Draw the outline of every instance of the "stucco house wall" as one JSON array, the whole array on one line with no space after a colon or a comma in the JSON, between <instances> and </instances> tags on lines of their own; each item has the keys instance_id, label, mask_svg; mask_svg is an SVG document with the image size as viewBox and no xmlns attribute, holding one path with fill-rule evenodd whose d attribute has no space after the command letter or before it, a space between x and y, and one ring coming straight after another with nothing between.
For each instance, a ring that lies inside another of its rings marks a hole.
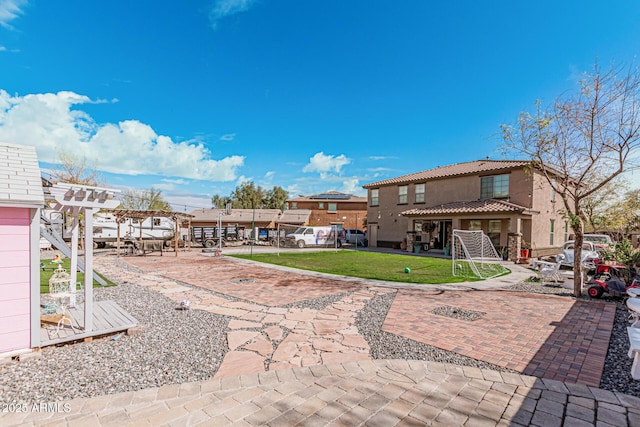
<instances>
[{"instance_id":1,"label":"stucco house wall","mask_svg":"<svg viewBox=\"0 0 640 427\"><path fill-rule=\"evenodd\" d=\"M523 161L494 161L488 160L456 164L364 185L368 192L368 222L371 229L369 243L373 246L396 246L422 221L440 221L453 227L467 229L471 221L480 222L485 233L490 220L500 221L499 246L507 246L509 234L520 233L522 240L542 254L556 251L564 241L565 220L560 212L562 208L559 198L554 202L550 185L540 172ZM481 201L481 180L483 176L509 175L508 196L498 199L499 203L494 203L494 211L477 203ZM424 201L416 202L416 186L421 184L425 186ZM400 186L407 186L407 203L399 203L399 190ZM378 191L378 205L372 205L372 191ZM554 224L554 234L551 233L551 220ZM466 210L465 203L470 207ZM442 205L442 211L437 210Z\"/></svg>"}]
</instances>

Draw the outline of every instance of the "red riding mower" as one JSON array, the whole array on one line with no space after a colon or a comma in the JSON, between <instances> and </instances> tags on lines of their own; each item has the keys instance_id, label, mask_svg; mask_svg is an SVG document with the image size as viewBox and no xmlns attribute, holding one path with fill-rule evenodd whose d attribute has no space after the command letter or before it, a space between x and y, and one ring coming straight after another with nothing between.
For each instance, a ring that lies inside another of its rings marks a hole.
<instances>
[{"instance_id":1,"label":"red riding mower","mask_svg":"<svg viewBox=\"0 0 640 427\"><path fill-rule=\"evenodd\" d=\"M621 265L597 264L595 267L595 273L592 280L588 284L587 292L590 297L595 298L600 298L605 292L614 297L625 296L627 288L636 288L640 287L640 281L634 272L625 266Z\"/></svg>"}]
</instances>

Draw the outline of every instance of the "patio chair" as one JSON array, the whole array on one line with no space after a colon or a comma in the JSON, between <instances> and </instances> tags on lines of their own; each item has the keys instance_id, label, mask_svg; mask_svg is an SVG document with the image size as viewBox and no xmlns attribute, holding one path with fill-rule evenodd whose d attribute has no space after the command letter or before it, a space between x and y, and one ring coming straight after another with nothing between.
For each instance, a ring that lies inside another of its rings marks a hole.
<instances>
[{"instance_id":1,"label":"patio chair","mask_svg":"<svg viewBox=\"0 0 640 427\"><path fill-rule=\"evenodd\" d=\"M556 284L564 280L560 277L560 268L564 259L564 255L559 255L556 263L547 262L543 261L538 261L537 263L539 270L543 283L552 281Z\"/></svg>"}]
</instances>

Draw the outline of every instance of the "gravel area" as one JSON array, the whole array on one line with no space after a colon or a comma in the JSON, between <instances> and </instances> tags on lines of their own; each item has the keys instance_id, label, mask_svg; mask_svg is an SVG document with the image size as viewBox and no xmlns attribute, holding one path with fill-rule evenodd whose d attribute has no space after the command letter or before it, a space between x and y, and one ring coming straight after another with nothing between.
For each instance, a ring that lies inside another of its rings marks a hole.
<instances>
[{"instance_id":1,"label":"gravel area","mask_svg":"<svg viewBox=\"0 0 640 427\"><path fill-rule=\"evenodd\" d=\"M177 304L159 293L131 283L124 283L116 287L96 288L94 294L96 300L114 300L140 322L142 333L130 336L125 334L114 340L116 335L106 336L89 343L81 342L70 345L43 347L41 358L0 364L0 389L1 403L23 403L28 404L102 395L163 385L209 379L215 374L226 352L226 330L229 318L197 310L177 310Z\"/></svg>"},{"instance_id":2,"label":"gravel area","mask_svg":"<svg viewBox=\"0 0 640 427\"><path fill-rule=\"evenodd\" d=\"M229 318L197 310L177 310L177 304L159 293L126 281L116 287L95 289L95 300L113 300L140 321L142 333L135 335L108 336L96 339L92 342L43 348L41 358L0 364L0 402L32 404L137 390L149 387L209 379L215 374L226 352L226 332ZM381 327L396 293L374 296L357 316L356 325L370 345L372 359L414 359L435 361L495 370L505 372L516 372L501 367L420 343L381 331ZM622 299L602 298L617 304L616 319L601 385L603 389L640 396L640 381L634 381L629 374L632 360L627 358L628 342L626 331L627 311ZM506 289L536 293L553 294L573 298L571 290L532 282L523 282ZM286 305L290 307L321 309L349 294L344 293ZM455 307L440 307L441 315L471 317L484 314L479 312L468 312ZM140 271L122 262L123 267L134 273Z\"/></svg>"}]
</instances>

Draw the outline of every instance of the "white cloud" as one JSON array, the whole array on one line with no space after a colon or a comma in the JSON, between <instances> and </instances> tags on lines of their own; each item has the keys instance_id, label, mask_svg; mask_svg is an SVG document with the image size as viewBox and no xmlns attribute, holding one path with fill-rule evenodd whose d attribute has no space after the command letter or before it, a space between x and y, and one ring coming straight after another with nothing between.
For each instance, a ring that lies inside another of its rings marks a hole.
<instances>
[{"instance_id":1,"label":"white cloud","mask_svg":"<svg viewBox=\"0 0 640 427\"><path fill-rule=\"evenodd\" d=\"M342 154L338 156L326 155L322 152L318 152L312 157L310 159L309 163L303 167L302 172L319 172L324 180L328 172L335 171L336 173L340 173L341 168L351 162L346 156Z\"/></svg>"},{"instance_id":2,"label":"white cloud","mask_svg":"<svg viewBox=\"0 0 640 427\"><path fill-rule=\"evenodd\" d=\"M219 21L225 17L237 14L249 10L256 2L256 0L215 0L209 15L210 24L213 29L216 29Z\"/></svg>"},{"instance_id":3,"label":"white cloud","mask_svg":"<svg viewBox=\"0 0 640 427\"><path fill-rule=\"evenodd\" d=\"M24 13L22 7L27 4L27 0L0 0L0 26L4 27L8 29L12 29L14 28L8 23Z\"/></svg>"},{"instance_id":4,"label":"white cloud","mask_svg":"<svg viewBox=\"0 0 640 427\"><path fill-rule=\"evenodd\" d=\"M92 101L89 97L70 92L47 93L12 97L5 91L0 89L0 141L35 146L41 161L57 164L59 151L70 151L76 156L95 163L98 169L108 172L130 175L151 174L214 181L233 181L236 177L236 170L244 164L244 157L235 155L218 160L211 159L210 151L200 143L176 142L167 136L157 135L150 126L135 120L128 120L117 123L99 124L85 112L72 107L89 103L100 103L105 101Z\"/></svg>"},{"instance_id":5,"label":"white cloud","mask_svg":"<svg viewBox=\"0 0 640 427\"><path fill-rule=\"evenodd\" d=\"M219 139L223 141L232 141L234 140L236 135L235 133L230 133L232 134L226 134L221 136Z\"/></svg>"},{"instance_id":6,"label":"white cloud","mask_svg":"<svg viewBox=\"0 0 640 427\"><path fill-rule=\"evenodd\" d=\"M274 171L269 171L265 173L264 178L264 179L269 180L270 180L274 177L276 172Z\"/></svg>"},{"instance_id":7,"label":"white cloud","mask_svg":"<svg viewBox=\"0 0 640 427\"><path fill-rule=\"evenodd\" d=\"M344 193L356 195L363 195L364 190L359 184L359 179L354 177L344 179L342 188L340 191Z\"/></svg>"}]
</instances>

